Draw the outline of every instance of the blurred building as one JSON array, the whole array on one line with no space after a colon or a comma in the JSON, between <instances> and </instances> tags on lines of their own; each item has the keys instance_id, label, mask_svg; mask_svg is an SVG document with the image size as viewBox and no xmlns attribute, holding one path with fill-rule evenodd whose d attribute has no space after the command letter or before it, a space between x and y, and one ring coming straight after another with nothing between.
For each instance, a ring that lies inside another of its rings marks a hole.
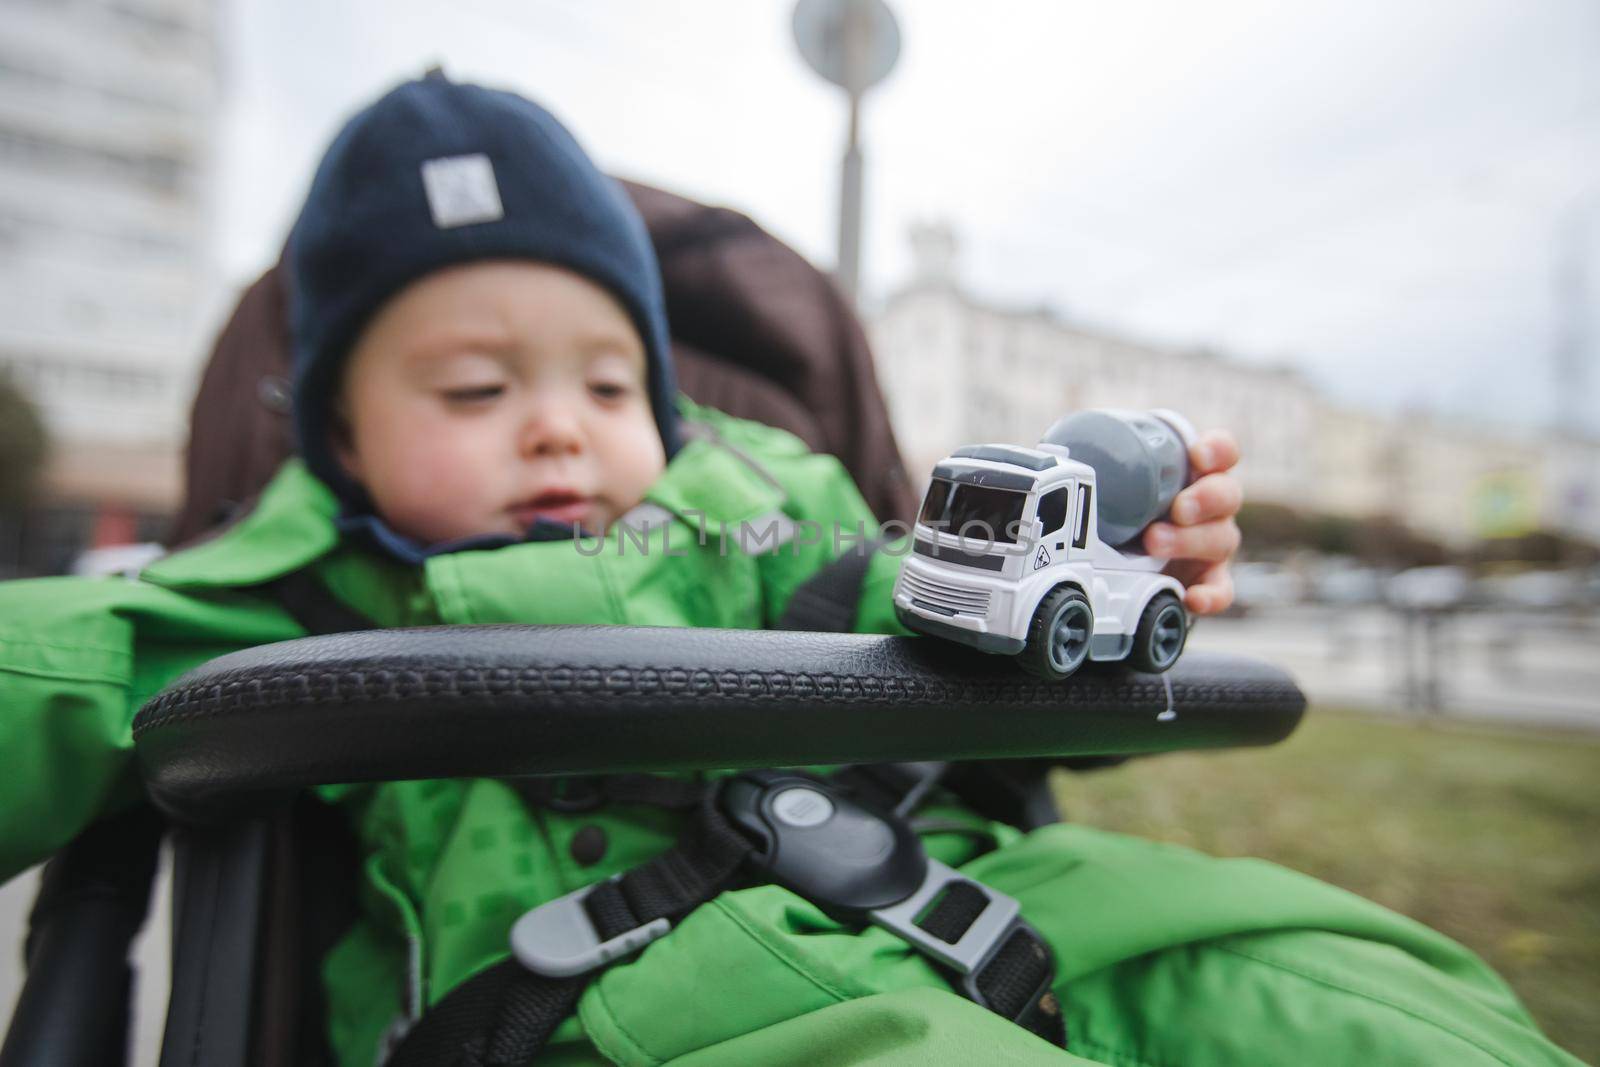
<instances>
[{"instance_id":1,"label":"blurred building","mask_svg":"<svg viewBox=\"0 0 1600 1067\"><path fill-rule=\"evenodd\" d=\"M1311 437L1319 474L1313 510L1352 518L1396 517L1418 532L1454 548L1489 538L1518 537L1542 531L1600 544L1600 441L1420 415L1389 417L1320 403Z\"/></svg>"},{"instance_id":2,"label":"blurred building","mask_svg":"<svg viewBox=\"0 0 1600 1067\"><path fill-rule=\"evenodd\" d=\"M879 375L910 471L926 472L956 444L983 441L1035 442L1065 412L1088 407L1176 408L1200 426L1227 426L1238 436L1246 459L1239 471L1251 496L1307 507L1314 501L1316 457L1306 446L1307 431L1320 405L1316 392L1293 371L1236 363L1212 354L1163 349L1074 324L1047 310L998 308L964 292L957 279L955 240L947 226L923 226L913 233L916 273L911 284L890 298L871 324Z\"/></svg>"},{"instance_id":3,"label":"blurred building","mask_svg":"<svg viewBox=\"0 0 1600 1067\"><path fill-rule=\"evenodd\" d=\"M1355 518L1402 514L1406 509L1408 472L1405 464L1394 461L1406 451L1401 439L1402 428L1394 420L1375 414L1324 403L1317 406L1314 423L1302 429L1313 453L1316 475L1316 499L1310 503L1313 510Z\"/></svg>"},{"instance_id":4,"label":"blurred building","mask_svg":"<svg viewBox=\"0 0 1600 1067\"><path fill-rule=\"evenodd\" d=\"M1541 460L1538 469L1541 524L1547 528L1576 535L1600 544L1600 440L1568 434L1557 434L1540 441Z\"/></svg>"},{"instance_id":5,"label":"blurred building","mask_svg":"<svg viewBox=\"0 0 1600 1067\"><path fill-rule=\"evenodd\" d=\"M947 225L924 225L912 231L915 272L910 283L887 300L870 324L881 381L910 471L924 473L957 444L985 441L1034 442L1062 413L1087 407L1176 408L1202 427L1225 426L1238 436L1244 457L1239 470L1248 498L1309 512L1356 518L1391 517L1449 546L1543 530L1600 542L1600 442L1420 417L1356 411L1334 404L1291 370L1232 361L1213 353L1151 346L1073 323L1048 310L997 307L977 299L959 285L957 243Z\"/></svg>"},{"instance_id":6,"label":"blurred building","mask_svg":"<svg viewBox=\"0 0 1600 1067\"><path fill-rule=\"evenodd\" d=\"M208 256L218 68L213 0L10 0L0 12L0 369L40 406L54 443L41 506L0 535L0 571L56 570L80 548L150 537L176 501L181 440L200 313L210 298Z\"/></svg>"}]
</instances>

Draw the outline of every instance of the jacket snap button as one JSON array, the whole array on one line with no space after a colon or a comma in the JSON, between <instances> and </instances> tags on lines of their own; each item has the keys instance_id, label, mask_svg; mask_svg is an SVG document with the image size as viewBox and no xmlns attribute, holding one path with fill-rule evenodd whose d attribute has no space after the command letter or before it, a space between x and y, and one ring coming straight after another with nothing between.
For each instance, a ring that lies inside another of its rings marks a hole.
<instances>
[{"instance_id":1,"label":"jacket snap button","mask_svg":"<svg viewBox=\"0 0 1600 1067\"><path fill-rule=\"evenodd\" d=\"M598 825L588 824L579 828L570 841L569 852L573 859L582 866L591 866L601 861L606 853L608 844L606 832Z\"/></svg>"}]
</instances>

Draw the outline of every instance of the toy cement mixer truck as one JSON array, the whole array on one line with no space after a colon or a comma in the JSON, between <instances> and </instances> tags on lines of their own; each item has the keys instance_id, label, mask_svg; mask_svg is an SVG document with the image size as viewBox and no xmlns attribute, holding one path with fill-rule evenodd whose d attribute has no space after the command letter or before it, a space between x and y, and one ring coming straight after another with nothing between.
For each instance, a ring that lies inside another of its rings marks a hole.
<instances>
[{"instance_id":1,"label":"toy cement mixer truck","mask_svg":"<svg viewBox=\"0 0 1600 1067\"><path fill-rule=\"evenodd\" d=\"M1187 454L1195 433L1183 416L1159 409L1151 412L1085 411L1062 418L1035 448L995 444L961 447L936 466L913 531L913 553L905 560L893 594L897 614L906 627L990 652L1014 655L1028 671L1051 680L1071 676L1085 661L1125 660L1139 670L1160 673L1177 663L1189 628L1180 582L1160 572L1165 561L1147 556L1138 548L1138 535L1148 523L1162 516L1188 480Z\"/></svg>"}]
</instances>

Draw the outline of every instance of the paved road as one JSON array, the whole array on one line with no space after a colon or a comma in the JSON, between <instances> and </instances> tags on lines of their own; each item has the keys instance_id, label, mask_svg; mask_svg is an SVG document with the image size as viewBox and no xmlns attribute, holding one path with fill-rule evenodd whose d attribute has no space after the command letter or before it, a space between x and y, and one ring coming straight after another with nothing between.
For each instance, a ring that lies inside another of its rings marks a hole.
<instances>
[{"instance_id":1,"label":"paved road","mask_svg":"<svg viewBox=\"0 0 1600 1067\"><path fill-rule=\"evenodd\" d=\"M1378 608L1348 609L1297 607L1256 611L1242 618L1205 619L1194 629L1191 646L1258 656L1280 664L1294 673L1314 703L1352 705L1401 714L1432 715L1571 729L1600 730L1600 615L1483 610L1436 617L1431 623Z\"/></svg>"}]
</instances>

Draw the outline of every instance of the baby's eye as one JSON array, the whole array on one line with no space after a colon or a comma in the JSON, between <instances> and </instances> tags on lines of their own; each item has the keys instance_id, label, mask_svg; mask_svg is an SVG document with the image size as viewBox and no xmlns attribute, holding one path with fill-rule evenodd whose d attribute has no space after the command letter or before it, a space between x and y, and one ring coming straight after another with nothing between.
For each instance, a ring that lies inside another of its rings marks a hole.
<instances>
[{"instance_id":1,"label":"baby's eye","mask_svg":"<svg viewBox=\"0 0 1600 1067\"><path fill-rule=\"evenodd\" d=\"M591 394L602 400L614 400L623 398L631 392L631 387L625 383L610 381L598 381L590 383L589 387Z\"/></svg>"},{"instance_id":2,"label":"baby's eye","mask_svg":"<svg viewBox=\"0 0 1600 1067\"><path fill-rule=\"evenodd\" d=\"M442 395L447 401L461 403L481 402L497 398L505 393L505 386L501 384L483 384L485 385L469 386L443 390Z\"/></svg>"}]
</instances>

